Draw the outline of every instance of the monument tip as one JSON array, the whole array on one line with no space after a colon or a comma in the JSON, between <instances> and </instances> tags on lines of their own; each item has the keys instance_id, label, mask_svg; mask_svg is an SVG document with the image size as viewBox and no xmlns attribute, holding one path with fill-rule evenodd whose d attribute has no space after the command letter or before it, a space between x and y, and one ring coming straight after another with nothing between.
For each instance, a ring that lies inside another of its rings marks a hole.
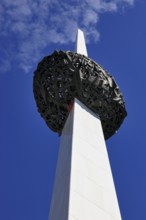
<instances>
[{"instance_id":1,"label":"monument tip","mask_svg":"<svg viewBox=\"0 0 146 220\"><path fill-rule=\"evenodd\" d=\"M77 31L76 42L76 48L75 52L76 52L83 55L88 56L87 51L85 40L84 32L80 29L78 27Z\"/></svg>"}]
</instances>

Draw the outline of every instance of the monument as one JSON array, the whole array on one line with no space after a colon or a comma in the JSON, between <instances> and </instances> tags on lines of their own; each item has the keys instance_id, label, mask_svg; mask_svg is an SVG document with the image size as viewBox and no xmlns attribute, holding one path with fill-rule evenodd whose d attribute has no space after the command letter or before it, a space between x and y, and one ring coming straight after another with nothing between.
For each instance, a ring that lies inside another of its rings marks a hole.
<instances>
[{"instance_id":1,"label":"monument","mask_svg":"<svg viewBox=\"0 0 146 220\"><path fill-rule=\"evenodd\" d=\"M87 53L84 36L82 31L78 30L76 45L76 52L66 51L56 51L51 55L46 57L39 63L36 72L35 70L33 89L34 87L34 94L38 109L41 115L45 120L49 128L61 135L60 147L59 152L52 198L49 216L49 220L120 220L121 216L111 170L105 143L105 140L112 136L119 128L127 114L125 108L123 97L113 77L99 65L87 57Z\"/></svg>"}]
</instances>

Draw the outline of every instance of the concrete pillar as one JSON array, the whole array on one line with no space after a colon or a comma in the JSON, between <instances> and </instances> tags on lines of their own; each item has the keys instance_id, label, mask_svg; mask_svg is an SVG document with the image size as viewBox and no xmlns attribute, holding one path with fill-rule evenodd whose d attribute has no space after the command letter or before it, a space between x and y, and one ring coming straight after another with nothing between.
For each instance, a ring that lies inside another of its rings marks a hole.
<instances>
[{"instance_id":1,"label":"concrete pillar","mask_svg":"<svg viewBox=\"0 0 146 220\"><path fill-rule=\"evenodd\" d=\"M116 194L111 170L104 138L100 119L90 110L78 100L75 98L74 106L66 122L62 133L58 158L54 187L49 217L49 220L121 220L121 217ZM87 52L83 32L78 30L76 45L76 51L87 56Z\"/></svg>"}]
</instances>

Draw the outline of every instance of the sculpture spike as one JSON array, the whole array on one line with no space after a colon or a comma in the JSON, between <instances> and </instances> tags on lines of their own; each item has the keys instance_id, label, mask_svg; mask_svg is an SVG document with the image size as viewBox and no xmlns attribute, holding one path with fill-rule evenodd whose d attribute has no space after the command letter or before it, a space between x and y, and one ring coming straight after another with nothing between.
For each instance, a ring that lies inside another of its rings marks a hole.
<instances>
[{"instance_id":1,"label":"sculpture spike","mask_svg":"<svg viewBox=\"0 0 146 220\"><path fill-rule=\"evenodd\" d=\"M84 34L83 31L82 32L79 28L77 31L76 44L76 51L74 52L76 52L83 55L88 56L87 51L85 40Z\"/></svg>"}]
</instances>

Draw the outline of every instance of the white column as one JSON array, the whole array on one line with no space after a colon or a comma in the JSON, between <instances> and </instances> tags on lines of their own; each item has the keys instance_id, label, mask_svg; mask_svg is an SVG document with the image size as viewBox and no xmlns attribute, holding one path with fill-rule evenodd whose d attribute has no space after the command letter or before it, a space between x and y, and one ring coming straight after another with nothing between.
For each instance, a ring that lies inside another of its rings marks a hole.
<instances>
[{"instance_id":1,"label":"white column","mask_svg":"<svg viewBox=\"0 0 146 220\"><path fill-rule=\"evenodd\" d=\"M49 220L121 220L119 208L116 194L112 175L107 152L102 130L101 123L97 116L93 113L79 101L75 99L74 107L67 120L62 134L59 153L53 194Z\"/></svg>"},{"instance_id":2,"label":"white column","mask_svg":"<svg viewBox=\"0 0 146 220\"><path fill-rule=\"evenodd\" d=\"M75 98L74 106L66 122L62 133L58 158L53 194L52 195L52 200L50 210L49 220L121 220L121 217L116 194L111 170L107 152L100 120L95 114L79 101ZM76 52L87 56L87 53L84 36L82 31L78 30L76 45Z\"/></svg>"}]
</instances>

